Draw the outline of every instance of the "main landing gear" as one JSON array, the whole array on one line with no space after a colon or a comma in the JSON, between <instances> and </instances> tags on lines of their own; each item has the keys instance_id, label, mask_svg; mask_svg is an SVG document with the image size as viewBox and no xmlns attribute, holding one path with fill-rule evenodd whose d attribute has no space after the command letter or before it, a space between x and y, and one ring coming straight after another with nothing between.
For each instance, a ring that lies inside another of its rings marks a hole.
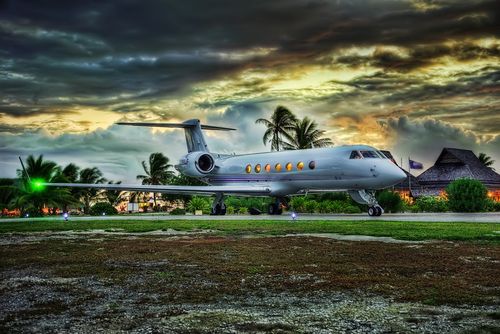
<instances>
[{"instance_id":1,"label":"main landing gear","mask_svg":"<svg viewBox=\"0 0 500 334\"><path fill-rule=\"evenodd\" d=\"M283 212L283 208L284 204L285 206L287 205L283 203L287 203L282 199L275 199L277 200L273 203L269 204L268 209L268 214L271 215L281 215Z\"/></svg>"},{"instance_id":2,"label":"main landing gear","mask_svg":"<svg viewBox=\"0 0 500 334\"><path fill-rule=\"evenodd\" d=\"M224 197L223 193L217 193L213 203L212 206L211 210L210 215L225 215L226 213L226 206L224 202Z\"/></svg>"}]
</instances>

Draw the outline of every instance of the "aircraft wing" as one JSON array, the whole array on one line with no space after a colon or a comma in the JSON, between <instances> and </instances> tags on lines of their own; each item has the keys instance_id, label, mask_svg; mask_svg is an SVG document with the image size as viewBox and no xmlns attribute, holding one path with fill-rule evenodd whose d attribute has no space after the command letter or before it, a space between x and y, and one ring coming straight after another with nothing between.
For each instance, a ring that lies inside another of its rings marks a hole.
<instances>
[{"instance_id":1,"label":"aircraft wing","mask_svg":"<svg viewBox=\"0 0 500 334\"><path fill-rule=\"evenodd\" d=\"M38 187L42 187L46 186L55 187L84 188L91 188L108 190L147 192L179 194L194 195L211 195L219 193L238 195L265 195L271 193L271 188L264 186L191 186L169 185L137 185L115 184L94 184L72 183L47 183L39 182L35 185Z\"/></svg>"}]
</instances>

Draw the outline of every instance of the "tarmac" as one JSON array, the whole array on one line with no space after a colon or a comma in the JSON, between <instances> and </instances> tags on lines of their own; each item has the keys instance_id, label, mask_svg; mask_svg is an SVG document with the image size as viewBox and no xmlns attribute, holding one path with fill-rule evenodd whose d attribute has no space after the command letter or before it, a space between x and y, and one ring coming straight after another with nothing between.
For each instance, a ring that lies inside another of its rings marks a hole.
<instances>
[{"instance_id":1,"label":"tarmac","mask_svg":"<svg viewBox=\"0 0 500 334\"><path fill-rule=\"evenodd\" d=\"M500 213L400 213L394 214L386 213L379 217L371 217L365 214L297 214L295 220L320 220L343 221L392 221L415 222L458 222L481 223L500 223ZM293 220L292 213L285 213L282 215L230 215L221 216L199 215L179 215L157 214L123 214L112 216L79 216L73 215L68 218L72 221L101 220L185 220L286 220ZM41 221L59 219L63 219L62 215L39 218L1 218L0 222Z\"/></svg>"}]
</instances>

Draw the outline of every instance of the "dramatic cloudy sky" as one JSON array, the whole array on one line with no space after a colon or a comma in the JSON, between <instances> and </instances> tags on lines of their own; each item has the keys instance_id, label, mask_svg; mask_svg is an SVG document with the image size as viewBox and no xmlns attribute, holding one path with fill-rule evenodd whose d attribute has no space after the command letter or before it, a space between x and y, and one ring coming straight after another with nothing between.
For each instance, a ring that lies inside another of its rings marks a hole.
<instances>
[{"instance_id":1,"label":"dramatic cloudy sky","mask_svg":"<svg viewBox=\"0 0 500 334\"><path fill-rule=\"evenodd\" d=\"M301 117L308 115L317 121L336 145L364 143L391 150L398 158L410 155L429 167L443 147L459 147L487 153L497 160L496 167L500 171L500 8L497 1L409 0L339 0L327 1L285 0L219 1L203 0L165 1L11 1L0 0L0 177L13 177L18 166L17 155L40 154L63 165L73 161L83 167L98 166L109 179L135 182L141 163L150 153L160 151L176 161L185 150L183 133L178 130L166 131L112 125L117 121L180 121L194 117L210 124L235 126L240 131L228 133L207 133L210 148L214 151L237 153L269 150L262 142L263 126L253 124L256 118L269 116L277 105L283 104Z\"/></svg>"}]
</instances>

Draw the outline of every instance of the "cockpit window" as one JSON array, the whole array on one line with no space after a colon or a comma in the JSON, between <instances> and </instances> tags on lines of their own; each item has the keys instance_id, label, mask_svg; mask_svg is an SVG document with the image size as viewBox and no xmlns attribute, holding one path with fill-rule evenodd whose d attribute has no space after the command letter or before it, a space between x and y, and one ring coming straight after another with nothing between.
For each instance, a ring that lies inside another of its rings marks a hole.
<instances>
[{"instance_id":1,"label":"cockpit window","mask_svg":"<svg viewBox=\"0 0 500 334\"><path fill-rule=\"evenodd\" d=\"M374 152L376 151L360 151L363 157L366 158L379 158L378 155Z\"/></svg>"},{"instance_id":2,"label":"cockpit window","mask_svg":"<svg viewBox=\"0 0 500 334\"><path fill-rule=\"evenodd\" d=\"M350 159L362 159L362 158L361 154L357 151L352 151L350 157Z\"/></svg>"},{"instance_id":3,"label":"cockpit window","mask_svg":"<svg viewBox=\"0 0 500 334\"><path fill-rule=\"evenodd\" d=\"M380 151L376 151L377 155L381 158L383 159L387 159L387 158L384 154L384 153Z\"/></svg>"}]
</instances>

